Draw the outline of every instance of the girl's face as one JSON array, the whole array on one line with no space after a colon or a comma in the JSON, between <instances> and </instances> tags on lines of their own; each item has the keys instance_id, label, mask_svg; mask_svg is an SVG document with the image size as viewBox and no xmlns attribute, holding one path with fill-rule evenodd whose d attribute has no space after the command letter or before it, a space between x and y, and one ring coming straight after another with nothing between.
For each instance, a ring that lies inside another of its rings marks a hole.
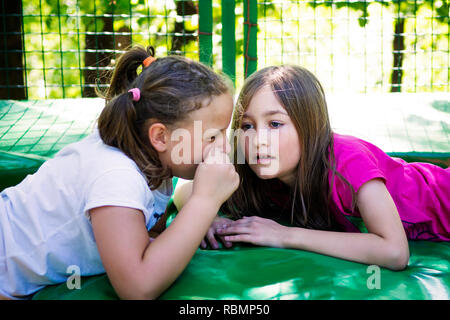
<instances>
[{"instance_id":1,"label":"girl's face","mask_svg":"<svg viewBox=\"0 0 450 320\"><path fill-rule=\"evenodd\" d=\"M296 171L300 158L300 144L297 131L286 111L276 98L270 86L263 86L251 99L249 105L243 116L241 124L240 145L244 150L245 158L250 167L260 179L266 179L278 178L286 184L292 186L295 181Z\"/></svg>"},{"instance_id":2,"label":"girl's face","mask_svg":"<svg viewBox=\"0 0 450 320\"><path fill-rule=\"evenodd\" d=\"M198 164L202 162L207 154L211 149L218 148L222 149L225 153L229 153L231 149L229 142L226 136L226 131L230 123L233 107L233 100L231 94L227 93L219 96L215 96L209 101L205 101L205 106L199 109L190 112L187 119L180 122L177 127L170 131L170 142L168 152L162 157L161 161L170 167L173 175L185 179L193 179Z\"/></svg>"}]
</instances>

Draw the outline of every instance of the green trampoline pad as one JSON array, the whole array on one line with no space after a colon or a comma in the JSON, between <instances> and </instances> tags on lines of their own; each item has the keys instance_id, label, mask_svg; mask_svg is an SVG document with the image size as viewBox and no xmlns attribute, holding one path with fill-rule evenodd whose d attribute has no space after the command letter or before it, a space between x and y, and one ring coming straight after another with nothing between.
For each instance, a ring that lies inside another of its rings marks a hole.
<instances>
[{"instance_id":1,"label":"green trampoline pad","mask_svg":"<svg viewBox=\"0 0 450 320\"><path fill-rule=\"evenodd\" d=\"M368 266L305 251L239 245L230 249L208 250L198 249L188 266L171 287L161 295L160 299L450 299L450 243L410 242L410 261L407 270L396 272L381 268L377 271ZM327 96L332 127L338 133L354 135L372 142L391 155L401 157L408 161L430 161L446 168L450 163L450 94L382 94L378 95L337 95ZM68 99L64 100L20 101L0 100L0 190L18 183L28 174L35 172L44 161L50 158L64 146L79 140L90 133L104 104L102 99ZM66 283L46 287L34 295L33 299L118 299L106 275L102 275L81 278L81 289L68 290ZM178 212L171 201L167 210L173 217ZM373 277L378 271L380 282L374 286Z\"/></svg>"},{"instance_id":2,"label":"green trampoline pad","mask_svg":"<svg viewBox=\"0 0 450 320\"><path fill-rule=\"evenodd\" d=\"M104 105L103 99L92 98L90 99L76 99L42 100L26 101L0 100L0 191L9 186L15 185L24 179L26 175L34 173L44 161L51 157L66 145L78 141L90 133L99 114Z\"/></svg>"},{"instance_id":3,"label":"green trampoline pad","mask_svg":"<svg viewBox=\"0 0 450 320\"><path fill-rule=\"evenodd\" d=\"M273 299L277 300L292 299L450 299L450 243L443 242L437 243L419 241L409 243L411 255L408 267L403 271L392 271L382 268L373 267L300 250L283 249L251 246L237 246L230 249L223 248L216 250L198 249L187 267L172 286L159 297L164 300L193 299L231 299L262 300ZM81 300L88 299L118 299L106 275L81 278L81 289L68 290L66 283L47 287L33 296L34 300L69 299ZM168 205L168 214L172 216L178 213L172 201Z\"/></svg>"}]
</instances>

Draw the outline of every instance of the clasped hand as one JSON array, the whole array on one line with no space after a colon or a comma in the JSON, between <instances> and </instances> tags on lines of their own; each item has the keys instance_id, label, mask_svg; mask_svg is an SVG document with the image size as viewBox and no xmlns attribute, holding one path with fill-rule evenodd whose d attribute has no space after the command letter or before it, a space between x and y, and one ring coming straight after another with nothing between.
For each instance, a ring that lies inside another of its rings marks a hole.
<instances>
[{"instance_id":1,"label":"clasped hand","mask_svg":"<svg viewBox=\"0 0 450 320\"><path fill-rule=\"evenodd\" d=\"M215 249L220 248L215 237L216 235L228 249L231 247L234 242L244 242L262 246L277 247L281 248L284 247L284 239L286 235L287 227L283 226L272 220L254 216L250 217L244 217L234 221L226 218L216 217L201 244L202 249L207 247L206 240L210 243L211 247Z\"/></svg>"}]
</instances>

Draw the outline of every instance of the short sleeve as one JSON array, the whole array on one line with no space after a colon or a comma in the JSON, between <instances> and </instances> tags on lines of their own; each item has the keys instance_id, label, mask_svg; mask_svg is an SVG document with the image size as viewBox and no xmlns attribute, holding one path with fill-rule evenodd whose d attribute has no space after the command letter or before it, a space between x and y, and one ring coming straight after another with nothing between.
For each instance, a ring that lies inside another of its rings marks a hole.
<instances>
[{"instance_id":1,"label":"short sleeve","mask_svg":"<svg viewBox=\"0 0 450 320\"><path fill-rule=\"evenodd\" d=\"M143 177L137 171L130 169L112 169L98 176L87 189L85 196L85 204L84 211L86 215L90 220L89 210L99 207L106 206L118 206L131 208L139 210L144 214L146 226L149 223L151 213L148 210L149 204L153 201L152 194Z\"/></svg>"},{"instance_id":2,"label":"short sleeve","mask_svg":"<svg viewBox=\"0 0 450 320\"><path fill-rule=\"evenodd\" d=\"M376 147L365 143L364 141L351 137L345 137L341 136L335 143L335 150L336 170L351 186L356 194L362 185L371 180L379 178L386 182L386 175L380 167L379 160L377 157L377 150L371 149ZM347 184L338 177L335 177L332 194L332 198L339 211L348 214L358 214L352 210L352 193Z\"/></svg>"},{"instance_id":3,"label":"short sleeve","mask_svg":"<svg viewBox=\"0 0 450 320\"><path fill-rule=\"evenodd\" d=\"M356 193L363 184L373 179L380 178L386 181L385 175L379 167L377 158L373 154L367 147L361 144L350 153L345 156L338 165L337 169L342 175L352 186Z\"/></svg>"}]
</instances>

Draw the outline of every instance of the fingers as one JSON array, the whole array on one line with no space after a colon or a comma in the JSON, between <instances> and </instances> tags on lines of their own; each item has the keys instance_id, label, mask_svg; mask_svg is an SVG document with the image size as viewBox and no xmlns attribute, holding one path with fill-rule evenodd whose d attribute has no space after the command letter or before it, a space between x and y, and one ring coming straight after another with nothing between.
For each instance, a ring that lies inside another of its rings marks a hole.
<instances>
[{"instance_id":1,"label":"fingers","mask_svg":"<svg viewBox=\"0 0 450 320\"><path fill-rule=\"evenodd\" d=\"M233 247L233 242L252 242L252 232L254 228L255 222L260 217L245 217L235 221L225 218L216 218L216 221L211 227L206 234L204 239L201 242L200 247L205 250L209 244L212 249L219 249L220 247L218 240L227 248Z\"/></svg>"},{"instance_id":2,"label":"fingers","mask_svg":"<svg viewBox=\"0 0 450 320\"><path fill-rule=\"evenodd\" d=\"M220 247L215 234L216 230L210 229L205 237L201 242L200 246L202 249L206 249L209 243L212 249L219 249ZM222 237L219 236L220 241L223 243L226 248L230 248L233 244L231 242L227 241Z\"/></svg>"},{"instance_id":3,"label":"fingers","mask_svg":"<svg viewBox=\"0 0 450 320\"><path fill-rule=\"evenodd\" d=\"M238 234L236 235L232 235L226 236L224 237L226 241L233 242L244 242L253 243L253 240L251 235L247 234Z\"/></svg>"},{"instance_id":4,"label":"fingers","mask_svg":"<svg viewBox=\"0 0 450 320\"><path fill-rule=\"evenodd\" d=\"M232 242L225 240L225 237L221 236L219 236L220 239L225 246L227 248L231 248L233 244L232 243Z\"/></svg>"},{"instance_id":5,"label":"fingers","mask_svg":"<svg viewBox=\"0 0 450 320\"><path fill-rule=\"evenodd\" d=\"M216 239L215 238L214 234L214 230L210 229L207 233L206 237L208 241L213 249L218 249L219 247L219 245Z\"/></svg>"},{"instance_id":6,"label":"fingers","mask_svg":"<svg viewBox=\"0 0 450 320\"><path fill-rule=\"evenodd\" d=\"M255 221L251 218L244 217L244 218L233 221L230 222L225 225L217 227L217 229L225 230L231 227L240 227L247 226L245 227L255 226Z\"/></svg>"},{"instance_id":7,"label":"fingers","mask_svg":"<svg viewBox=\"0 0 450 320\"><path fill-rule=\"evenodd\" d=\"M229 226L223 229L217 229L217 231L216 231L218 235L223 236L235 234L250 234L252 230L248 225L231 225L233 226ZM225 240L227 240L226 238L225 236Z\"/></svg>"},{"instance_id":8,"label":"fingers","mask_svg":"<svg viewBox=\"0 0 450 320\"><path fill-rule=\"evenodd\" d=\"M233 220L225 218L221 218L218 223L217 222L215 229L217 233L218 228L219 229L225 229ZM228 248L232 247L232 243L230 242L225 240L224 237L220 236L219 237L219 238L224 245Z\"/></svg>"},{"instance_id":9,"label":"fingers","mask_svg":"<svg viewBox=\"0 0 450 320\"><path fill-rule=\"evenodd\" d=\"M258 225L265 224L272 221L272 220L255 216L245 216L242 218L237 220L231 221L228 223L228 227L231 226L238 226L238 225L242 226L246 225L247 226L251 226L255 227Z\"/></svg>"}]
</instances>

